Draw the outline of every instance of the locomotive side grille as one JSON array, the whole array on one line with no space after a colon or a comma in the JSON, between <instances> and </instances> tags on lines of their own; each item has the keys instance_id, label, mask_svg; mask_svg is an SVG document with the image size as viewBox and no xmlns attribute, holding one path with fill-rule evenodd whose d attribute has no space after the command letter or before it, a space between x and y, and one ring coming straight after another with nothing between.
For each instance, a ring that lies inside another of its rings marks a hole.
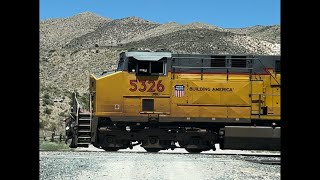
<instances>
[{"instance_id":1,"label":"locomotive side grille","mask_svg":"<svg viewBox=\"0 0 320 180\"><path fill-rule=\"evenodd\" d=\"M232 60L231 63L232 63L231 67L246 68L247 66L246 56L232 56Z\"/></svg>"},{"instance_id":2,"label":"locomotive side grille","mask_svg":"<svg viewBox=\"0 0 320 180\"><path fill-rule=\"evenodd\" d=\"M211 67L226 67L226 57L224 56L211 56L212 60L211 58Z\"/></svg>"},{"instance_id":3,"label":"locomotive side grille","mask_svg":"<svg viewBox=\"0 0 320 180\"><path fill-rule=\"evenodd\" d=\"M276 60L275 63L275 72L280 73L281 68L280 67L280 60Z\"/></svg>"}]
</instances>

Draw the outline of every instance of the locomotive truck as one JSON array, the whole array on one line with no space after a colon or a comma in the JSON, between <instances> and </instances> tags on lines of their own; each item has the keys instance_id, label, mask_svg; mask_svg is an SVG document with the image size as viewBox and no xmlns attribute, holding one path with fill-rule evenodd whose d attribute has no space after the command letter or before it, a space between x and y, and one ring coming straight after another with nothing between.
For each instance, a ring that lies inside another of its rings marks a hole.
<instances>
[{"instance_id":1,"label":"locomotive truck","mask_svg":"<svg viewBox=\"0 0 320 180\"><path fill-rule=\"evenodd\" d=\"M215 150L215 145L219 143L220 149L255 150L280 150L281 113L280 108L281 75L280 70L280 56L273 55L213 54L180 54L167 51L142 51L134 50L120 53L117 68L114 72L104 72L90 75L89 80L89 112L82 111L75 92L73 96L73 104L70 115L66 122L66 132L71 148L86 147L90 144L106 151L115 151L139 145L149 152L155 152L168 149L183 148L192 153L197 153L209 150Z\"/></svg>"}]
</instances>

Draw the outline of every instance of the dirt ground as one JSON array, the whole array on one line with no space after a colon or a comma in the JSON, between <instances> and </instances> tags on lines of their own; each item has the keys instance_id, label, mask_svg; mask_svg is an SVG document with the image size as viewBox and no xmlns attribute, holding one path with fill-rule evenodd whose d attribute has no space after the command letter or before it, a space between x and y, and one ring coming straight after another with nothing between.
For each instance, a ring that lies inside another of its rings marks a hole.
<instances>
[{"instance_id":1,"label":"dirt ground","mask_svg":"<svg viewBox=\"0 0 320 180\"><path fill-rule=\"evenodd\" d=\"M227 180L232 179L280 179L280 164L266 164L261 162L280 161L280 157L262 157L238 155L223 155L230 153L237 154L236 151L217 151L217 153L210 152L206 152L199 154L193 154L185 153L183 149L175 150L171 152L165 151L161 151L158 153L147 153L140 149L134 149L130 151L124 150L117 152L111 152L99 151L99 149L87 148L87 152L80 149L70 152L52 152L40 151L40 179L78 179L76 180L93 179L97 180L104 179L145 179L172 180L181 179L185 180L217 179ZM244 150L241 154L246 154Z\"/></svg>"}]
</instances>

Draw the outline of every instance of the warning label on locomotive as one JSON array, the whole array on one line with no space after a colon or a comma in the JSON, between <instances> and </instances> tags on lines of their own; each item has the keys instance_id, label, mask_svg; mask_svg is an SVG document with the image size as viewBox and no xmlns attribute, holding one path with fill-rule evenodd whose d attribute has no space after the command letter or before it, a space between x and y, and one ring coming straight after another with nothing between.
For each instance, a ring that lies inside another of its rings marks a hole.
<instances>
[{"instance_id":1,"label":"warning label on locomotive","mask_svg":"<svg viewBox=\"0 0 320 180\"><path fill-rule=\"evenodd\" d=\"M228 88L222 87L224 88L211 87L213 88L207 87L191 87L190 86L189 91L233 91L234 88Z\"/></svg>"}]
</instances>

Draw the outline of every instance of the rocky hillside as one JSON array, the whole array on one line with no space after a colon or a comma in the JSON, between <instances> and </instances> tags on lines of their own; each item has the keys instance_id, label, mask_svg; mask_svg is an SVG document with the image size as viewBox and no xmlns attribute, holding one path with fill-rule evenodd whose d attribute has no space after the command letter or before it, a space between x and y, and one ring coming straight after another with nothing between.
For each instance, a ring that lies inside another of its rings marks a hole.
<instances>
[{"instance_id":1,"label":"rocky hillside","mask_svg":"<svg viewBox=\"0 0 320 180\"><path fill-rule=\"evenodd\" d=\"M223 54L233 53L242 54L276 54L275 50L273 49L278 48L279 44L273 43L266 41L262 40L258 40L253 37L241 34L237 34L229 32L225 32L217 30L205 29L187 29L183 30L177 31L159 36L152 37L133 42L129 42L122 47L136 47L144 49L147 48L154 50L161 48L165 48L170 49L174 52L179 53L187 53L192 52L210 54L210 53Z\"/></svg>"},{"instance_id":2,"label":"rocky hillside","mask_svg":"<svg viewBox=\"0 0 320 180\"><path fill-rule=\"evenodd\" d=\"M101 17L89 12L86 12L79 14L69 18L55 19L51 19L40 22L40 49L55 49L60 48L75 38L79 37L86 34L94 31L98 28L102 26L111 20L107 18Z\"/></svg>"},{"instance_id":3,"label":"rocky hillside","mask_svg":"<svg viewBox=\"0 0 320 180\"><path fill-rule=\"evenodd\" d=\"M83 49L92 47L97 46L113 46L118 44L122 41L127 39L131 39L159 26L161 24L151 22L135 17L130 17L122 19L116 20L106 23L101 27L90 33L85 34L79 37L75 37L71 42L66 45L66 48L77 49Z\"/></svg>"},{"instance_id":4,"label":"rocky hillside","mask_svg":"<svg viewBox=\"0 0 320 180\"><path fill-rule=\"evenodd\" d=\"M127 39L122 41L123 44L127 43L130 41L137 41L149 38L163 35L182 30L195 29L208 29L212 30L225 31L224 29L214 26L206 24L200 23L192 23L185 25L181 25L174 22L169 22L171 23L166 23L159 26L155 28L151 29L145 33L138 36L134 37L131 39Z\"/></svg>"},{"instance_id":5,"label":"rocky hillside","mask_svg":"<svg viewBox=\"0 0 320 180\"><path fill-rule=\"evenodd\" d=\"M240 34L244 34L249 36L258 38L263 40L268 41L272 43L280 43L280 25L268 26L263 26L259 25L257 26L245 28L235 28L225 29L227 30L234 33Z\"/></svg>"},{"instance_id":6,"label":"rocky hillside","mask_svg":"<svg viewBox=\"0 0 320 180\"><path fill-rule=\"evenodd\" d=\"M257 26L245 28L230 28L226 29L206 24L195 22L190 22L190 24L183 25L173 22L161 24L136 17L130 17L113 20L99 16L89 12L85 12L68 18L54 19L49 19L40 22L40 70L39 74L40 82L40 125L42 129L54 131L63 131L63 124L62 120L68 116L71 98L71 92L75 90L79 93L83 107L87 107L88 87L88 79L90 74L115 69L119 53L132 48L138 48L156 50L154 49L165 48L177 53L209 53L226 54L231 53L240 54L244 53L263 54L280 54L280 26Z\"/></svg>"}]
</instances>

